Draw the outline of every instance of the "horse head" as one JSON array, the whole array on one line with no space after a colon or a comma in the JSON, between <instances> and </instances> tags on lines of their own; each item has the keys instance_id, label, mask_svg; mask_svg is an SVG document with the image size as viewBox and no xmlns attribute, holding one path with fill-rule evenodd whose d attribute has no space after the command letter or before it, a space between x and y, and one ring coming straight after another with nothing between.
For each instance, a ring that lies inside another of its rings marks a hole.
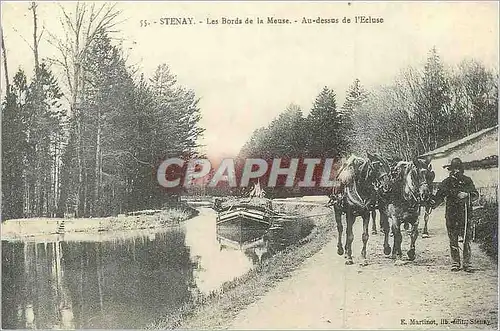
<instances>
[{"instance_id":1,"label":"horse head","mask_svg":"<svg viewBox=\"0 0 500 331\"><path fill-rule=\"evenodd\" d=\"M403 198L407 201L413 204L424 205L431 199L431 188L435 175L429 162L425 160L416 159L411 162L401 161L397 163L393 169L392 174L393 181L400 187Z\"/></svg>"},{"instance_id":2,"label":"horse head","mask_svg":"<svg viewBox=\"0 0 500 331\"><path fill-rule=\"evenodd\" d=\"M381 196L386 194L390 191L392 186L391 173L391 169L388 162L383 158L377 154L373 154L367 153L369 159L371 163L373 175L372 173L374 189L380 197Z\"/></svg>"},{"instance_id":3,"label":"horse head","mask_svg":"<svg viewBox=\"0 0 500 331\"><path fill-rule=\"evenodd\" d=\"M432 166L429 160L416 159L413 162L417 170L419 187L418 191L421 204L425 204L429 202L431 198L432 192L432 185L435 178L435 173L432 169Z\"/></svg>"},{"instance_id":4,"label":"horse head","mask_svg":"<svg viewBox=\"0 0 500 331\"><path fill-rule=\"evenodd\" d=\"M386 176L389 172L389 168L384 160L380 157L369 154L367 159L353 155L344 163L339 172L337 178L343 185L348 201L352 204L362 208L369 208L373 207L376 201L378 191L384 182Z\"/></svg>"}]
</instances>

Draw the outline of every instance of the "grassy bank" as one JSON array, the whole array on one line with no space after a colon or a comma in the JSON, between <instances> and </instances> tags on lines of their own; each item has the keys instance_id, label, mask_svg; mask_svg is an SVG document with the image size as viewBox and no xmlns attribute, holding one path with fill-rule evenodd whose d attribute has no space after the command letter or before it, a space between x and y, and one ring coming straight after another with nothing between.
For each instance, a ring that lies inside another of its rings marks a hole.
<instances>
[{"instance_id":1,"label":"grassy bank","mask_svg":"<svg viewBox=\"0 0 500 331\"><path fill-rule=\"evenodd\" d=\"M133 215L120 215L111 217L93 218L30 218L9 220L2 222L2 239L21 239L27 237L31 237L56 234L60 229L60 224L64 221L64 233L100 233L105 232L150 229L153 229L176 225L199 214L197 210L185 204L179 204L159 211Z\"/></svg>"},{"instance_id":2,"label":"grassy bank","mask_svg":"<svg viewBox=\"0 0 500 331\"><path fill-rule=\"evenodd\" d=\"M490 202L485 204L482 208L475 210L472 218L476 225L475 241L479 242L481 248L485 251L488 256L493 257L496 262L498 258L498 202Z\"/></svg>"},{"instance_id":3,"label":"grassy bank","mask_svg":"<svg viewBox=\"0 0 500 331\"><path fill-rule=\"evenodd\" d=\"M280 211L293 212L303 216L328 213L330 214L312 218L316 226L310 234L298 243L289 247L266 260L243 276L223 284L220 290L213 292L209 295L201 297L187 304L177 312L159 319L147 327L153 329L203 329L226 328L239 311L257 300L284 278L290 276L293 271L299 268L304 261L316 253L331 239L333 228L332 214L328 208L315 206L303 206L283 205L278 207Z\"/></svg>"}]
</instances>

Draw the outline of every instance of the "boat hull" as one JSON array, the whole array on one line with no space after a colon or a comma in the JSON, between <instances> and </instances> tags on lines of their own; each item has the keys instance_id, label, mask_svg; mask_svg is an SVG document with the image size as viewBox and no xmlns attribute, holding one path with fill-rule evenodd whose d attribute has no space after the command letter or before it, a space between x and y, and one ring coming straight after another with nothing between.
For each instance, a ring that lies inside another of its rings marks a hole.
<instances>
[{"instance_id":1,"label":"boat hull","mask_svg":"<svg viewBox=\"0 0 500 331\"><path fill-rule=\"evenodd\" d=\"M229 239L229 240L243 244L254 241L262 237L268 230L271 224L270 218L268 216L265 212L259 210L244 208L236 208L231 210L219 213L217 220L217 234L222 237Z\"/></svg>"}]
</instances>

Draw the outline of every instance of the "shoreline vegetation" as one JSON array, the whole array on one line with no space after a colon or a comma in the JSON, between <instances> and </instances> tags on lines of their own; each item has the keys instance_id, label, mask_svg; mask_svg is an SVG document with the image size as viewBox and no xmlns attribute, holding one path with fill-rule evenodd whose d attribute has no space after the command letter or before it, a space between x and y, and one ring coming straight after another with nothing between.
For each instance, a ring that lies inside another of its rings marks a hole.
<instances>
[{"instance_id":1,"label":"shoreline vegetation","mask_svg":"<svg viewBox=\"0 0 500 331\"><path fill-rule=\"evenodd\" d=\"M324 198L307 199L276 199L272 205L277 211L297 215L301 221L311 219L315 225L310 234L264 261L242 276L224 283L220 288L205 295L200 294L179 309L166 315L161 316L144 327L150 329L227 329L239 312L265 295L281 281L291 276L304 262L322 249L336 234L334 223L333 212L330 208L322 205ZM198 201L198 203L184 203L161 210L144 210L114 217L96 218L64 218L67 238L100 234L96 239L101 241L108 234L115 235L121 231L125 235L129 234L134 235L135 230L151 229L156 230L170 226L174 226L195 216L200 212L191 205L208 206L208 201ZM8 220L2 223L2 240L30 238L56 235L57 225L64 219L35 218L31 219ZM497 208L496 204L483 209L474 217L478 220L477 239L481 244L481 248L490 256L496 256L492 248L496 248L497 231L490 231L497 224L495 217L491 223L492 216L496 216Z\"/></svg>"},{"instance_id":2,"label":"shoreline vegetation","mask_svg":"<svg viewBox=\"0 0 500 331\"><path fill-rule=\"evenodd\" d=\"M20 240L28 238L34 238L45 236L68 234L72 235L77 234L85 235L90 234L97 234L113 232L153 229L160 229L166 227L178 225L180 223L198 215L199 211L192 207L186 204L173 205L160 210L147 210L132 212L115 216L90 218L44 218L38 217L34 218L14 219L2 222L1 229L1 234L2 240Z\"/></svg>"},{"instance_id":3,"label":"shoreline vegetation","mask_svg":"<svg viewBox=\"0 0 500 331\"><path fill-rule=\"evenodd\" d=\"M163 316L145 327L149 329L220 329L227 328L238 312L264 295L283 279L288 277L296 270L310 257L319 251L332 237L334 228L333 223L333 212L329 207L310 204L276 204L279 210L288 213L293 213L306 219L313 215L321 215L309 218L316 224L310 234L303 238L297 243L289 246L282 251L270 257L242 276L226 282L217 290L205 295L201 295L186 304L174 313Z\"/></svg>"},{"instance_id":4,"label":"shoreline vegetation","mask_svg":"<svg viewBox=\"0 0 500 331\"><path fill-rule=\"evenodd\" d=\"M309 258L321 250L336 234L336 228L334 224L333 211L326 206L321 206L318 201L296 201L292 199L287 201L276 201L276 208L282 212L293 213L304 216L321 215L310 218L314 221L315 226L311 233L296 244L290 246L266 260L242 276L224 283L219 289L208 294L195 298L173 313L159 317L157 320L146 326L147 329L226 329L230 327L232 322L239 312L262 297L282 280L287 278ZM496 231L485 238L481 231L485 223L492 228L496 223L496 219L491 220L491 215L482 215L477 239L482 243L481 247L488 255L493 256L484 243L488 243L492 236L496 240Z\"/></svg>"}]
</instances>

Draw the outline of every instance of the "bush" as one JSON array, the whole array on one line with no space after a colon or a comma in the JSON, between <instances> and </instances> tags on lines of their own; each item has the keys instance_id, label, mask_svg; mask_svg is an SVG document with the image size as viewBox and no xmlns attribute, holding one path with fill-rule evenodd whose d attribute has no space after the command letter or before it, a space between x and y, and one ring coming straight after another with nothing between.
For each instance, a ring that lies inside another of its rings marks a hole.
<instances>
[{"instance_id":1,"label":"bush","mask_svg":"<svg viewBox=\"0 0 500 331\"><path fill-rule=\"evenodd\" d=\"M476 222L476 226L475 241L481 244L480 246L486 253L497 261L498 255L498 202L489 202L480 208L475 210L472 217L473 221Z\"/></svg>"}]
</instances>

